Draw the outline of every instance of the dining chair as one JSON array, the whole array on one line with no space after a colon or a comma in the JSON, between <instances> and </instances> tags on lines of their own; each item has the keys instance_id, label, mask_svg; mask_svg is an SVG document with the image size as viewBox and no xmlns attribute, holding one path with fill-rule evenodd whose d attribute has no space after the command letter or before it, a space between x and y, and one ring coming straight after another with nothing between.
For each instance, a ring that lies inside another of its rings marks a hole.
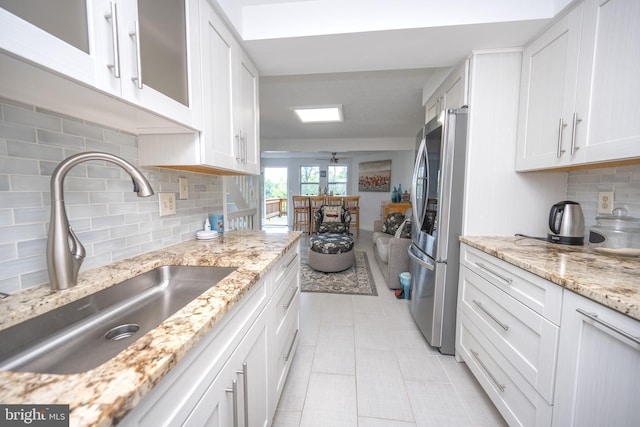
<instances>
[{"instance_id":1,"label":"dining chair","mask_svg":"<svg viewBox=\"0 0 640 427\"><path fill-rule=\"evenodd\" d=\"M326 203L327 205L336 206L343 206L343 196L327 196L326 199Z\"/></svg>"},{"instance_id":2,"label":"dining chair","mask_svg":"<svg viewBox=\"0 0 640 427\"><path fill-rule=\"evenodd\" d=\"M315 231L315 222L313 221L313 217L316 211L318 211L322 206L326 204L326 196L309 196L310 208L310 228L311 228L310 232L312 235Z\"/></svg>"},{"instance_id":3,"label":"dining chair","mask_svg":"<svg viewBox=\"0 0 640 427\"><path fill-rule=\"evenodd\" d=\"M356 227L356 237L359 238L359 202L360 196L346 196L343 198L344 204L344 208L350 212L352 220L349 227Z\"/></svg>"},{"instance_id":4,"label":"dining chair","mask_svg":"<svg viewBox=\"0 0 640 427\"><path fill-rule=\"evenodd\" d=\"M293 230L299 230L304 232L309 235L310 232L310 216L311 212L310 209L309 196L292 196L293 210Z\"/></svg>"}]
</instances>

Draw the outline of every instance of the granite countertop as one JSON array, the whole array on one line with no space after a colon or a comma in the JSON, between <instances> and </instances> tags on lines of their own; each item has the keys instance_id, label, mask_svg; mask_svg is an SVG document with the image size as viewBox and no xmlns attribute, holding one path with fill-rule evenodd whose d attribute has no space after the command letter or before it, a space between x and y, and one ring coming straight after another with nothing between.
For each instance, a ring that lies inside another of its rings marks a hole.
<instances>
[{"instance_id":1,"label":"granite countertop","mask_svg":"<svg viewBox=\"0 0 640 427\"><path fill-rule=\"evenodd\" d=\"M29 403L36 404L70 404L70 422L71 426L110 426L122 419L216 324L247 291L252 288L289 248L293 247L302 234L298 232L280 233L268 233L256 231L233 231L222 234L213 240L205 241L192 240L88 271L80 273L77 286L54 294L47 285L22 291L0 301L0 330L113 285L162 265L196 265L237 267L235 271L146 334L111 360L87 372L66 375L0 371L0 402L7 404Z\"/></svg>"},{"instance_id":2,"label":"granite countertop","mask_svg":"<svg viewBox=\"0 0 640 427\"><path fill-rule=\"evenodd\" d=\"M578 246L559 245L529 238L515 237L478 237L462 236L460 241L554 283L640 321L640 257L609 256L598 253L590 245Z\"/></svg>"}]
</instances>

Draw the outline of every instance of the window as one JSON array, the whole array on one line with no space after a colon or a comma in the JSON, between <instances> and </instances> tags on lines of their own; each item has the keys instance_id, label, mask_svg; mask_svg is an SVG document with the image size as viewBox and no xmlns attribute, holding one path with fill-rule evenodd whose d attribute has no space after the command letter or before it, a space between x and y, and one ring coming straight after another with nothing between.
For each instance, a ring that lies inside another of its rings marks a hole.
<instances>
[{"instance_id":1,"label":"window","mask_svg":"<svg viewBox=\"0 0 640 427\"><path fill-rule=\"evenodd\" d=\"M300 166L300 195L317 195L320 190L320 166Z\"/></svg>"},{"instance_id":2,"label":"window","mask_svg":"<svg viewBox=\"0 0 640 427\"><path fill-rule=\"evenodd\" d=\"M347 195L347 187L348 165L329 165L327 172L327 184L329 193L335 195Z\"/></svg>"}]
</instances>

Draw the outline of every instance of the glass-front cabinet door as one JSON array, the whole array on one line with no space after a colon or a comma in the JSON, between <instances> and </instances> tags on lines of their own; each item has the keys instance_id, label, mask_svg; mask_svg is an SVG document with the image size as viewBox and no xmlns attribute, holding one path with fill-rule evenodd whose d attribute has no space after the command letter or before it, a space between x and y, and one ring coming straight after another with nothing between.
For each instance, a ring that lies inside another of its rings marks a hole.
<instances>
[{"instance_id":1,"label":"glass-front cabinet door","mask_svg":"<svg viewBox=\"0 0 640 427\"><path fill-rule=\"evenodd\" d=\"M28 0L0 0L0 50L85 84L113 94L120 94L120 81L113 75L118 65L114 61L117 57L117 31L116 27L117 17L113 19L118 5L107 0L62 0L50 1Z\"/></svg>"},{"instance_id":2,"label":"glass-front cabinet door","mask_svg":"<svg viewBox=\"0 0 640 427\"><path fill-rule=\"evenodd\" d=\"M123 11L121 24L124 34L120 34L127 76L122 82L123 98L198 130L201 128L200 59L198 48L199 37L198 0L137 0L123 3L128 10ZM149 129L149 133L157 133L157 130Z\"/></svg>"},{"instance_id":3,"label":"glass-front cabinet door","mask_svg":"<svg viewBox=\"0 0 640 427\"><path fill-rule=\"evenodd\" d=\"M198 0L59 0L53 1L31 0L0 0L0 51L85 85L102 91L183 125L199 131L201 126L200 65L197 45L199 37ZM142 128L138 133L163 133L163 128Z\"/></svg>"}]
</instances>

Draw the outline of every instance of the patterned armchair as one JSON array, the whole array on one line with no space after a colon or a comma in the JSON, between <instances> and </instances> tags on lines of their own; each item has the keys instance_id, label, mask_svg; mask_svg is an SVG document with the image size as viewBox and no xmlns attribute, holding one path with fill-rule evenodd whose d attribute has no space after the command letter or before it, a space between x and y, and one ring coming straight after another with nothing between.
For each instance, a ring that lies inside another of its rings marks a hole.
<instances>
[{"instance_id":1,"label":"patterned armchair","mask_svg":"<svg viewBox=\"0 0 640 427\"><path fill-rule=\"evenodd\" d=\"M321 234L325 233L338 234L350 234L349 230L351 219L351 215L349 211L340 206L322 205L314 214L314 234Z\"/></svg>"}]
</instances>

